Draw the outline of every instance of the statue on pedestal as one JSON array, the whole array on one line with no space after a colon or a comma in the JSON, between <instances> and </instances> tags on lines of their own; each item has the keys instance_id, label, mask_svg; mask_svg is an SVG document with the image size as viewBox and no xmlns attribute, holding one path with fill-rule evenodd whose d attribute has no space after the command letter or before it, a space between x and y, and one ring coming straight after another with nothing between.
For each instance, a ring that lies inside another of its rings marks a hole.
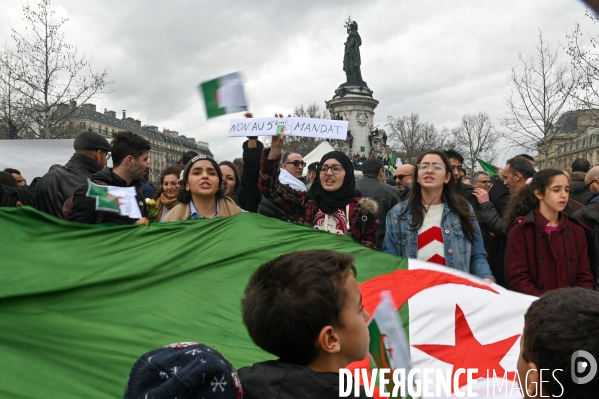
<instances>
[{"instance_id":1,"label":"statue on pedestal","mask_svg":"<svg viewBox=\"0 0 599 399\"><path fill-rule=\"evenodd\" d=\"M361 60L359 48L362 44L360 36L358 33L358 25L356 21L352 21L349 17L345 24L348 35L347 41L344 43L345 47L343 67L347 78L347 83L354 84L365 84L361 75Z\"/></svg>"}]
</instances>

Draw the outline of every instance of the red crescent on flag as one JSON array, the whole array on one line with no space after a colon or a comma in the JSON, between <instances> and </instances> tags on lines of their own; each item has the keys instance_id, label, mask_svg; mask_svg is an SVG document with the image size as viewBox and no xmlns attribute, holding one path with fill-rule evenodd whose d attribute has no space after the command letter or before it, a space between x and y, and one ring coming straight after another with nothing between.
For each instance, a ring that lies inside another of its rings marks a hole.
<instances>
[{"instance_id":1,"label":"red crescent on flag","mask_svg":"<svg viewBox=\"0 0 599 399\"><path fill-rule=\"evenodd\" d=\"M382 333L380 337L379 348L381 352L381 362L383 363L383 367L381 368L387 368L391 369L391 367L387 362L385 354L386 354L386 350L384 340L387 335Z\"/></svg>"},{"instance_id":2,"label":"red crescent on flag","mask_svg":"<svg viewBox=\"0 0 599 399\"><path fill-rule=\"evenodd\" d=\"M360 291L363 297L363 305L366 311L372 316L376 307L380 302L380 291L391 291L396 307L395 311L402 307L409 299L420 292L433 287L448 284L456 284L474 287L497 294L500 294L488 284L483 282L479 283L450 273L427 269L418 269L414 270L398 270L388 274L382 275L366 281L360 284Z\"/></svg>"}]
</instances>

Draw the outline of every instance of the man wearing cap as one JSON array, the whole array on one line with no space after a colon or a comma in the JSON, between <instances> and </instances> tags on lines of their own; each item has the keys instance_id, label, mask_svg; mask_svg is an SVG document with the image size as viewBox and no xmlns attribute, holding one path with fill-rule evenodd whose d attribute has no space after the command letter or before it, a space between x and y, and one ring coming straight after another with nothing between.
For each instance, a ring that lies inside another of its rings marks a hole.
<instances>
[{"instance_id":1,"label":"man wearing cap","mask_svg":"<svg viewBox=\"0 0 599 399\"><path fill-rule=\"evenodd\" d=\"M106 167L91 176L90 180L96 184L115 187L135 187L136 201L141 214L141 218L132 218L123 213L98 210L97 198L92 195L88 196L88 185L87 181L76 190L73 197L72 206L69 212L68 221L91 224L97 223L130 224L148 225L147 209L141 189L141 180L146 170L150 168L149 155L151 147L149 142L141 136L128 131L122 131L113 134L113 139L111 143L111 151L114 168Z\"/></svg>"},{"instance_id":2,"label":"man wearing cap","mask_svg":"<svg viewBox=\"0 0 599 399\"><path fill-rule=\"evenodd\" d=\"M64 202L73 195L76 189L87 184L87 179L105 167L110 156L111 148L107 140L98 134L87 131L78 135L74 142L75 153L66 164L44 175L36 187L36 196L39 210L64 220L63 211Z\"/></svg>"}]
</instances>

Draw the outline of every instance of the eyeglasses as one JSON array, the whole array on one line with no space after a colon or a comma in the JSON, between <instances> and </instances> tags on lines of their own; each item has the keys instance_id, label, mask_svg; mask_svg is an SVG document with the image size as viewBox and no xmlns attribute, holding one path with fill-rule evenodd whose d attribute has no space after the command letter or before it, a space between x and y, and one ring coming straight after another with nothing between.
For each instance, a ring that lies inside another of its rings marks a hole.
<instances>
[{"instance_id":1,"label":"eyeglasses","mask_svg":"<svg viewBox=\"0 0 599 399\"><path fill-rule=\"evenodd\" d=\"M486 184L491 184L491 180L477 180L479 181L474 181L476 182Z\"/></svg>"},{"instance_id":2,"label":"eyeglasses","mask_svg":"<svg viewBox=\"0 0 599 399\"><path fill-rule=\"evenodd\" d=\"M111 157L111 153L105 151L101 151L104 152L106 155L106 160L109 160Z\"/></svg>"},{"instance_id":3,"label":"eyeglasses","mask_svg":"<svg viewBox=\"0 0 599 399\"><path fill-rule=\"evenodd\" d=\"M445 165L440 163L422 163L417 165L418 169L422 171L426 171L430 168L432 167L433 171L443 171L445 167Z\"/></svg>"},{"instance_id":4,"label":"eyeglasses","mask_svg":"<svg viewBox=\"0 0 599 399\"><path fill-rule=\"evenodd\" d=\"M408 174L404 175L403 174L399 175L396 175L395 178L397 180L401 180L406 176L412 176L412 174Z\"/></svg>"},{"instance_id":5,"label":"eyeglasses","mask_svg":"<svg viewBox=\"0 0 599 399\"><path fill-rule=\"evenodd\" d=\"M324 165L320 167L320 173L323 174L327 174L329 170L334 174L337 174L341 172L341 171L345 169L340 165L334 165L330 166Z\"/></svg>"},{"instance_id":6,"label":"eyeglasses","mask_svg":"<svg viewBox=\"0 0 599 399\"><path fill-rule=\"evenodd\" d=\"M296 161L285 162L285 164L292 165L297 168L298 167L301 165L303 167L307 166L305 165L307 164L303 161L295 160Z\"/></svg>"},{"instance_id":7,"label":"eyeglasses","mask_svg":"<svg viewBox=\"0 0 599 399\"><path fill-rule=\"evenodd\" d=\"M586 191L590 191L590 186L598 179L594 179L589 182L589 183L584 186L586 187L584 187Z\"/></svg>"}]
</instances>

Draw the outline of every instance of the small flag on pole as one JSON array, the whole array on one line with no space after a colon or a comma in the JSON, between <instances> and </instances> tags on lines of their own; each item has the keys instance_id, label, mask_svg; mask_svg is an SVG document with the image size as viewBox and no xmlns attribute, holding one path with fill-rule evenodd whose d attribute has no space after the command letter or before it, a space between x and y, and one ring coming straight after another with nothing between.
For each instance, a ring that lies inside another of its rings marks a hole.
<instances>
[{"instance_id":1,"label":"small flag on pole","mask_svg":"<svg viewBox=\"0 0 599 399\"><path fill-rule=\"evenodd\" d=\"M87 197L95 198L96 202L96 210L117 213L131 218L138 219L142 217L141 211L137 202L135 187L120 187L100 185L93 183L88 179L88 186Z\"/></svg>"},{"instance_id":2,"label":"small flag on pole","mask_svg":"<svg viewBox=\"0 0 599 399\"><path fill-rule=\"evenodd\" d=\"M199 85L199 90L205 101L206 111L208 119L214 117L231 113L241 112L247 110L247 102L245 96L241 75L238 71L230 74L222 76L216 79L204 82Z\"/></svg>"},{"instance_id":3,"label":"small flag on pole","mask_svg":"<svg viewBox=\"0 0 599 399\"><path fill-rule=\"evenodd\" d=\"M481 166L484 171L488 173L490 177L491 177L498 174L500 169L500 168L479 158L477 158L477 160Z\"/></svg>"}]
</instances>

